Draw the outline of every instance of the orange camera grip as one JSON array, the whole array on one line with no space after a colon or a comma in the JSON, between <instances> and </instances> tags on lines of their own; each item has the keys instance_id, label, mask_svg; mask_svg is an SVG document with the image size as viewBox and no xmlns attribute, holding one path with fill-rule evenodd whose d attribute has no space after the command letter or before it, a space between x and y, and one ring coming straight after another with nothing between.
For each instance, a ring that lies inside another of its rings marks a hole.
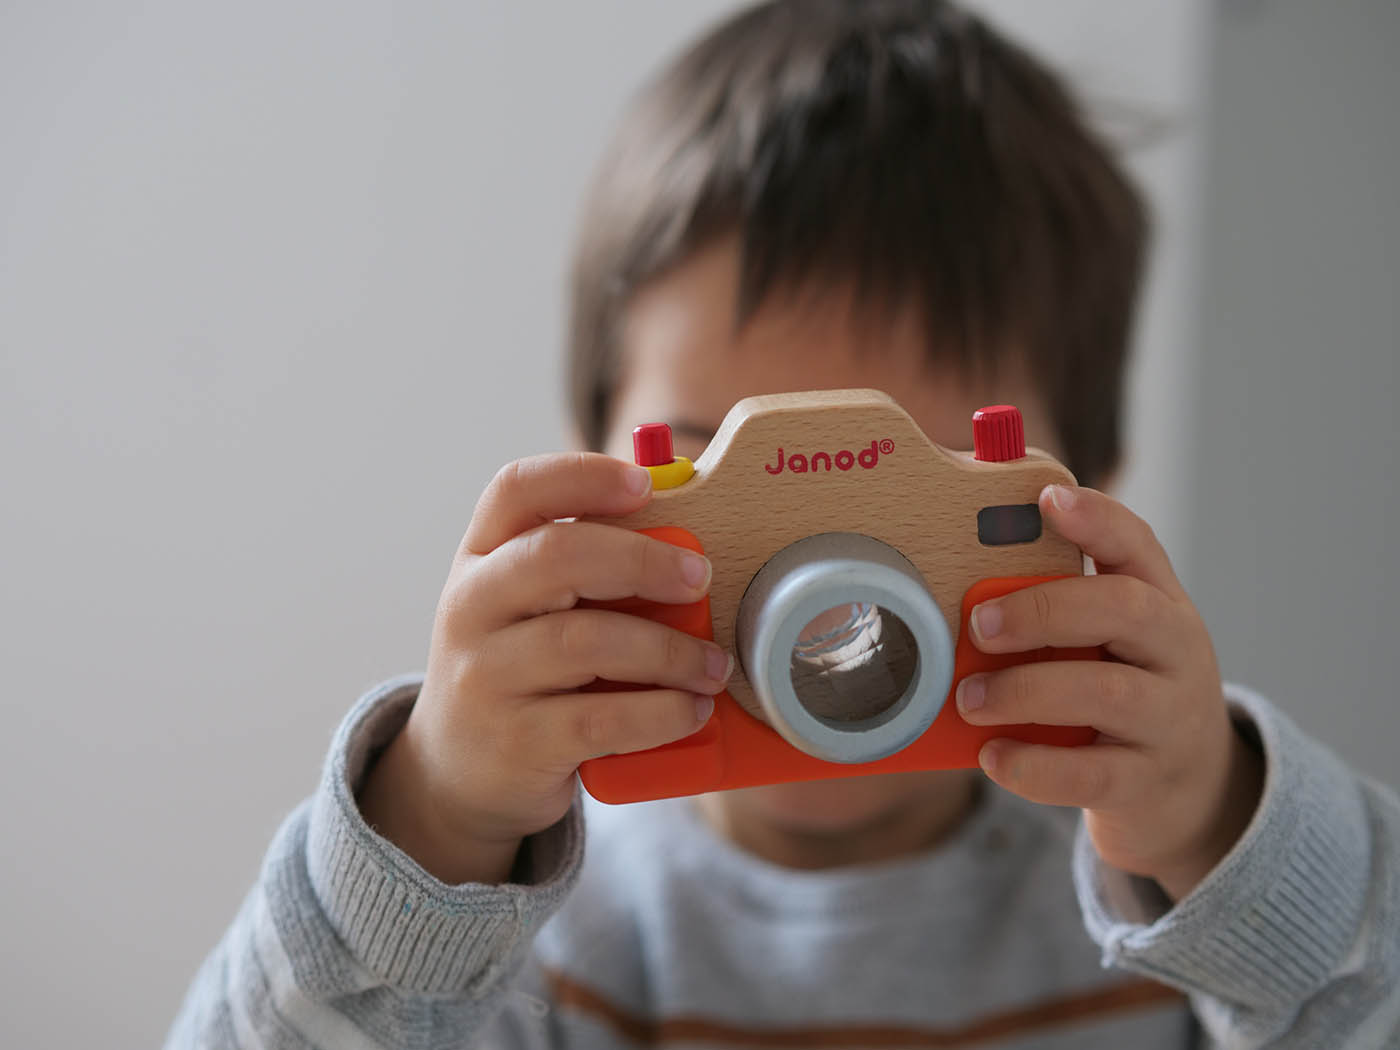
<instances>
[{"instance_id":1,"label":"orange camera grip","mask_svg":"<svg viewBox=\"0 0 1400 1050\"><path fill-rule=\"evenodd\" d=\"M1035 725L973 726L962 720L952 696L958 681L970 674L1040 660L1099 660L1103 654L1099 648L1045 649L1030 653L987 655L973 646L968 623L971 609L980 602L1060 576L985 579L974 584L963 597L952 688L933 724L920 738L901 751L871 763L845 764L822 761L791 746L767 725L748 713L725 691L716 696L715 711L707 724L693 735L659 748L589 760L580 766L580 777L591 796L605 803L622 803L787 782L936 769L975 767L981 745L996 736L1071 747L1092 742L1096 735L1092 728ZM632 598L614 602L581 604L644 616L704 639L714 638L708 598L685 605L668 605ZM704 554L702 544L686 529L670 526L639 530L646 534ZM648 686L598 681L588 688L592 691L642 689Z\"/></svg>"},{"instance_id":2,"label":"orange camera grip","mask_svg":"<svg viewBox=\"0 0 1400 1050\"><path fill-rule=\"evenodd\" d=\"M590 794L604 802L625 802L702 793L720 782L723 772L718 721L713 717L704 727L687 737L658 748L586 761L580 767L580 777ZM607 609L642 616L706 640L714 638L708 595L695 603L665 604L631 597L609 602L580 601L580 606ZM667 526L637 530L644 534L704 555L704 548L693 534L680 527ZM585 691L631 691L649 688L645 685L599 680L586 687Z\"/></svg>"}]
</instances>

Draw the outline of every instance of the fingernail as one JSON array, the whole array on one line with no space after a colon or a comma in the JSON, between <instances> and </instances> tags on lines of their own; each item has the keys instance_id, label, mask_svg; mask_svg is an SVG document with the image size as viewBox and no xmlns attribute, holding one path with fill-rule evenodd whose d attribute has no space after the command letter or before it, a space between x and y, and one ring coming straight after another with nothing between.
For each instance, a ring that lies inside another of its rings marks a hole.
<instances>
[{"instance_id":1,"label":"fingernail","mask_svg":"<svg viewBox=\"0 0 1400 1050\"><path fill-rule=\"evenodd\" d=\"M705 656L705 667L707 678L717 682L723 682L728 680L733 668L733 658L731 654L717 646L707 646Z\"/></svg>"},{"instance_id":2,"label":"fingernail","mask_svg":"<svg viewBox=\"0 0 1400 1050\"><path fill-rule=\"evenodd\" d=\"M979 639L985 640L993 638L1001 631L1003 624L1003 613L999 605L993 601L976 606L971 615L973 631Z\"/></svg>"},{"instance_id":3,"label":"fingernail","mask_svg":"<svg viewBox=\"0 0 1400 1050\"><path fill-rule=\"evenodd\" d=\"M1060 485L1050 485L1049 489L1051 502L1057 510L1064 512L1072 509L1076 501L1077 495L1073 489Z\"/></svg>"},{"instance_id":4,"label":"fingernail","mask_svg":"<svg viewBox=\"0 0 1400 1050\"><path fill-rule=\"evenodd\" d=\"M696 695L695 700L695 712L697 724L702 725L707 722L714 710L715 702L713 696L700 695Z\"/></svg>"},{"instance_id":5,"label":"fingernail","mask_svg":"<svg viewBox=\"0 0 1400 1050\"><path fill-rule=\"evenodd\" d=\"M984 705L986 697L986 685L985 678L979 674L961 680L957 689L956 700L959 709L965 712L976 711Z\"/></svg>"},{"instance_id":6,"label":"fingernail","mask_svg":"<svg viewBox=\"0 0 1400 1050\"><path fill-rule=\"evenodd\" d=\"M682 555L681 575L686 584L692 588L703 589L709 580L711 572L711 564L707 558L691 552L687 552Z\"/></svg>"},{"instance_id":7,"label":"fingernail","mask_svg":"<svg viewBox=\"0 0 1400 1050\"><path fill-rule=\"evenodd\" d=\"M645 467L637 466L629 466L625 476L625 485L628 492L635 496L641 496L647 494L652 486L652 478L650 473Z\"/></svg>"},{"instance_id":8,"label":"fingernail","mask_svg":"<svg viewBox=\"0 0 1400 1050\"><path fill-rule=\"evenodd\" d=\"M991 774L995 771L998 761L997 749L994 741L988 741L978 752L978 763L985 773Z\"/></svg>"}]
</instances>

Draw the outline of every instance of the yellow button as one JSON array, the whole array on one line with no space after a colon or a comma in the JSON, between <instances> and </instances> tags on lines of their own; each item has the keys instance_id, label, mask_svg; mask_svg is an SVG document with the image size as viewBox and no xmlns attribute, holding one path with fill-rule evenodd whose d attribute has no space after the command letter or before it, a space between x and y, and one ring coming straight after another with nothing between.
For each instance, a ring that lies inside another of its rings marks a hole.
<instances>
[{"instance_id":1,"label":"yellow button","mask_svg":"<svg viewBox=\"0 0 1400 1050\"><path fill-rule=\"evenodd\" d=\"M694 464L686 457L676 456L670 463L646 467L652 477L653 486L654 490L674 488L689 480L695 472Z\"/></svg>"}]
</instances>

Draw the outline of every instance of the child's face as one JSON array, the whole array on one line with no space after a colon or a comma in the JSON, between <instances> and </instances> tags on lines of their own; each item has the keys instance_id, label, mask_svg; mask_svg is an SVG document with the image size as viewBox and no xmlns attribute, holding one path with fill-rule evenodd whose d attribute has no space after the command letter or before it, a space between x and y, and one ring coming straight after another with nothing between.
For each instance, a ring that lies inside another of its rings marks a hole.
<instances>
[{"instance_id":1,"label":"child's face","mask_svg":"<svg viewBox=\"0 0 1400 1050\"><path fill-rule=\"evenodd\" d=\"M841 295L771 298L737 334L733 328L739 254L733 240L718 241L640 291L628 306L623 331L623 371L604 451L630 460L632 427L642 422L666 421L674 428L677 454L697 458L731 406L743 397L789 391L871 387L892 394L934 442L960 450L972 447L971 418L976 408L995 403L1015 403L1023 414L1028 443L1060 456L1043 400L1014 367L1001 368L996 384L972 385L950 369L925 365L923 327L911 316L889 324L871 324L851 315ZM857 835L911 810L935 813L953 796L969 798L967 771L865 777L774 786L729 793L714 802L728 811L725 823L819 837Z\"/></svg>"}]
</instances>

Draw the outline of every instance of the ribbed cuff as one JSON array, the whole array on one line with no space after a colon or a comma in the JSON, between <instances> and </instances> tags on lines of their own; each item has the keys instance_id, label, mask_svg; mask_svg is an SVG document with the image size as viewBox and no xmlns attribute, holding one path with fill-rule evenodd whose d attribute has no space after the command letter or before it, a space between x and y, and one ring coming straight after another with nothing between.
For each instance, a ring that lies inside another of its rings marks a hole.
<instances>
[{"instance_id":1,"label":"ribbed cuff","mask_svg":"<svg viewBox=\"0 0 1400 1050\"><path fill-rule=\"evenodd\" d=\"M1347 953L1358 933L1369 878L1370 838L1360 782L1332 753L1308 737L1264 699L1235 686L1226 690L1236 722L1258 736L1266 761L1266 779L1258 810L1236 846L1192 892L1171 908L1155 883L1111 869L1100 861L1081 821L1076 847L1073 874L1088 933L1102 947L1104 963L1145 974L1186 990L1254 1010L1292 1010L1322 986Z\"/></svg>"},{"instance_id":2,"label":"ribbed cuff","mask_svg":"<svg viewBox=\"0 0 1400 1050\"><path fill-rule=\"evenodd\" d=\"M559 823L526 841L531 885L445 884L422 869L410 857L368 827L356 806L355 793L372 757L396 735L406 720L421 687L421 675L394 678L362 697L339 726L310 809L307 860L312 886L332 927L356 958L382 981L412 994L485 994L517 966L537 930L557 908L576 879L583 853L582 817L577 803Z\"/></svg>"}]
</instances>

